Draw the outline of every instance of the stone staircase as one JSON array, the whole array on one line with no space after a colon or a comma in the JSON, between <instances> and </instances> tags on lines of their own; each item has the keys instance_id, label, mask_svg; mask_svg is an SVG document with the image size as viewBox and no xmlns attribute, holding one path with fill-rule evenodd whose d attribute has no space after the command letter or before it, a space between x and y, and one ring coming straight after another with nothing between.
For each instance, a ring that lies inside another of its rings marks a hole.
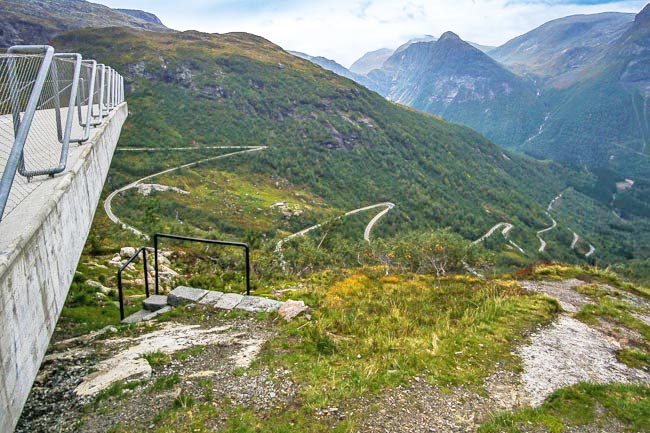
<instances>
[{"instance_id":1,"label":"stone staircase","mask_svg":"<svg viewBox=\"0 0 650 433\"><path fill-rule=\"evenodd\" d=\"M212 307L216 309L227 310L240 310L252 313L265 312L276 312L285 303L278 301L256 296L248 296L232 293L226 293L182 286L178 286L167 295L152 295L143 301L143 309L125 318L122 322L126 324L150 320L168 311L177 306L189 303L195 303Z\"/></svg>"}]
</instances>

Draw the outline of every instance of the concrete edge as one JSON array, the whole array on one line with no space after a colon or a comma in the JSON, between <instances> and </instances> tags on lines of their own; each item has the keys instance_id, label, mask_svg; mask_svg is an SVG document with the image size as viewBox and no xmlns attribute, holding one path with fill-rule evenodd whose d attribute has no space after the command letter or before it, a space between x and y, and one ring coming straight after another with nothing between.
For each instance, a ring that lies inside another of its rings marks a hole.
<instances>
[{"instance_id":1,"label":"concrete edge","mask_svg":"<svg viewBox=\"0 0 650 433\"><path fill-rule=\"evenodd\" d=\"M54 189L51 197L47 200L47 204L42 209L34 218L34 221L43 222L48 218L51 213L55 211L60 198L66 193L93 150L93 147L97 141L105 132L108 126L117 113L123 110L128 110L126 101L118 106L105 117L101 125L95 128L92 136L85 144L78 145L83 148L75 165L71 167L63 173L62 178ZM21 253L25 245L29 244L36 235L41 224L33 224L33 230L29 233L19 235L14 241L7 245L8 254L4 255L0 258L0 276L4 275L12 263Z\"/></svg>"}]
</instances>

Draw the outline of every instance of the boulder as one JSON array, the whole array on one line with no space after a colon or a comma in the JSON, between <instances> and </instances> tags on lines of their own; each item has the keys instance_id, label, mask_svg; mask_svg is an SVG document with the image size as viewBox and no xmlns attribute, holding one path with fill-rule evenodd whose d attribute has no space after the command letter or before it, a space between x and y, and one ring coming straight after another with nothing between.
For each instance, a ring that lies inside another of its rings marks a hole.
<instances>
[{"instance_id":1,"label":"boulder","mask_svg":"<svg viewBox=\"0 0 650 433\"><path fill-rule=\"evenodd\" d=\"M309 310L309 307L302 301L287 300L278 310L278 314L282 317L288 322L300 314Z\"/></svg>"},{"instance_id":2,"label":"boulder","mask_svg":"<svg viewBox=\"0 0 650 433\"><path fill-rule=\"evenodd\" d=\"M132 247L122 247L119 254L121 258L128 259L132 257L136 252L136 248Z\"/></svg>"}]
</instances>

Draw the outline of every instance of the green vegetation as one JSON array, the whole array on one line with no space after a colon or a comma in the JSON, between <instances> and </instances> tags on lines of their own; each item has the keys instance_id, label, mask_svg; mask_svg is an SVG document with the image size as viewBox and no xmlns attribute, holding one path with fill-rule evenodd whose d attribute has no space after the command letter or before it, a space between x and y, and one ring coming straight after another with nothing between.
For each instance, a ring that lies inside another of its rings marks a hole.
<instances>
[{"instance_id":1,"label":"green vegetation","mask_svg":"<svg viewBox=\"0 0 650 433\"><path fill-rule=\"evenodd\" d=\"M169 363L171 359L169 355L159 351L147 353L142 356L149 364L153 368L165 365Z\"/></svg>"},{"instance_id":2,"label":"green vegetation","mask_svg":"<svg viewBox=\"0 0 650 433\"><path fill-rule=\"evenodd\" d=\"M543 211L547 202L577 174L551 163L534 161L504 152L473 131L388 103L376 94L288 54L263 39L244 34L208 35L194 32L161 34L115 29L102 34L78 31L54 41L62 49L76 49L122 69L135 90L128 97L131 114L123 130L120 146L157 147L235 145L269 145L265 151L243 155L176 172L155 181L190 190L190 196L171 193L157 194L144 198L132 192L116 199L115 209L126 221L147 231L166 230L225 238L278 240L282 236L360 206L388 200L398 204L377 226L372 234L377 238L447 227L467 239L475 239L499 221L510 221L516 226L512 233L527 251L536 251L534 232L548 223ZM174 164L169 152L128 153L116 153L108 189L114 189L140 176ZM268 208L280 200L300 206L303 214L283 219ZM115 227L100 224L93 231L97 250L109 242ZM344 229L337 243L359 241L361 233ZM516 262L534 259L523 255L512 259ZM191 153L180 156L179 163L190 159Z\"/></svg>"},{"instance_id":3,"label":"green vegetation","mask_svg":"<svg viewBox=\"0 0 650 433\"><path fill-rule=\"evenodd\" d=\"M151 386L150 391L153 392L170 389L181 382L180 377L176 372L172 374L166 375L158 377Z\"/></svg>"},{"instance_id":4,"label":"green vegetation","mask_svg":"<svg viewBox=\"0 0 650 433\"><path fill-rule=\"evenodd\" d=\"M567 432L567 427L578 426L588 424L597 426L603 431L628 431L633 432L648 431L650 427L650 388L638 385L613 385L580 384L556 391L549 397L543 405L535 409L524 409L516 412L498 415L479 429L479 433L494 433L498 432L515 433L541 428L554 433Z\"/></svg>"}]
</instances>

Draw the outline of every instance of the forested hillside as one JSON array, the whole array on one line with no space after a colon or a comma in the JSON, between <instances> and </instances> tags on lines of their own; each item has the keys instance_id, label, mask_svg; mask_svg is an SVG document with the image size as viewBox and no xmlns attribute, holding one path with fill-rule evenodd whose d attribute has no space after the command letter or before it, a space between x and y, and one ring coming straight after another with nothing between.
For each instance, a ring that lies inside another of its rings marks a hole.
<instances>
[{"instance_id":1,"label":"forested hillside","mask_svg":"<svg viewBox=\"0 0 650 433\"><path fill-rule=\"evenodd\" d=\"M373 238L397 239L409 232L448 228L468 240L476 239L497 223L508 222L514 225L508 238L522 248L520 252L499 235L487 245L499 254L502 265L523 264L543 258L584 262L590 239L616 239L632 257L636 250L634 227L615 225L600 229L597 220L576 216L574 228L584 240L573 250L569 234L549 241L549 250L540 253L536 232L550 225L545 210L550 200L569 186L579 190L595 181L593 175L569 170L553 163L535 161L506 152L472 130L390 103L374 92L291 55L262 38L246 34L210 35L196 32L154 33L117 28L105 33L78 30L54 41L62 49L74 49L117 66L127 78L130 115L120 142L120 147L201 147L231 145L268 146L264 151L240 156L169 176L164 181L190 191L189 197L167 193L143 197L131 192L117 199L117 209L128 221L149 232L160 229L199 233L216 237L244 237L268 244L269 251L282 236L365 205L389 201L397 204L374 229ZM131 154L117 152L107 189L112 190L158 169L192 159L186 151L176 156L154 152ZM338 249L361 242L364 220L356 216L329 234L323 247ZM274 200L259 201L255 190L268 185L268 196L279 202L293 202L302 209L290 218L281 218L269 208ZM114 239L116 227L103 223L100 215L96 238ZM620 256L598 246L598 260L617 261ZM230 192L230 197L217 199L211 191ZM352 261L355 253L340 254ZM225 171L233 176L218 176Z\"/></svg>"}]
</instances>

